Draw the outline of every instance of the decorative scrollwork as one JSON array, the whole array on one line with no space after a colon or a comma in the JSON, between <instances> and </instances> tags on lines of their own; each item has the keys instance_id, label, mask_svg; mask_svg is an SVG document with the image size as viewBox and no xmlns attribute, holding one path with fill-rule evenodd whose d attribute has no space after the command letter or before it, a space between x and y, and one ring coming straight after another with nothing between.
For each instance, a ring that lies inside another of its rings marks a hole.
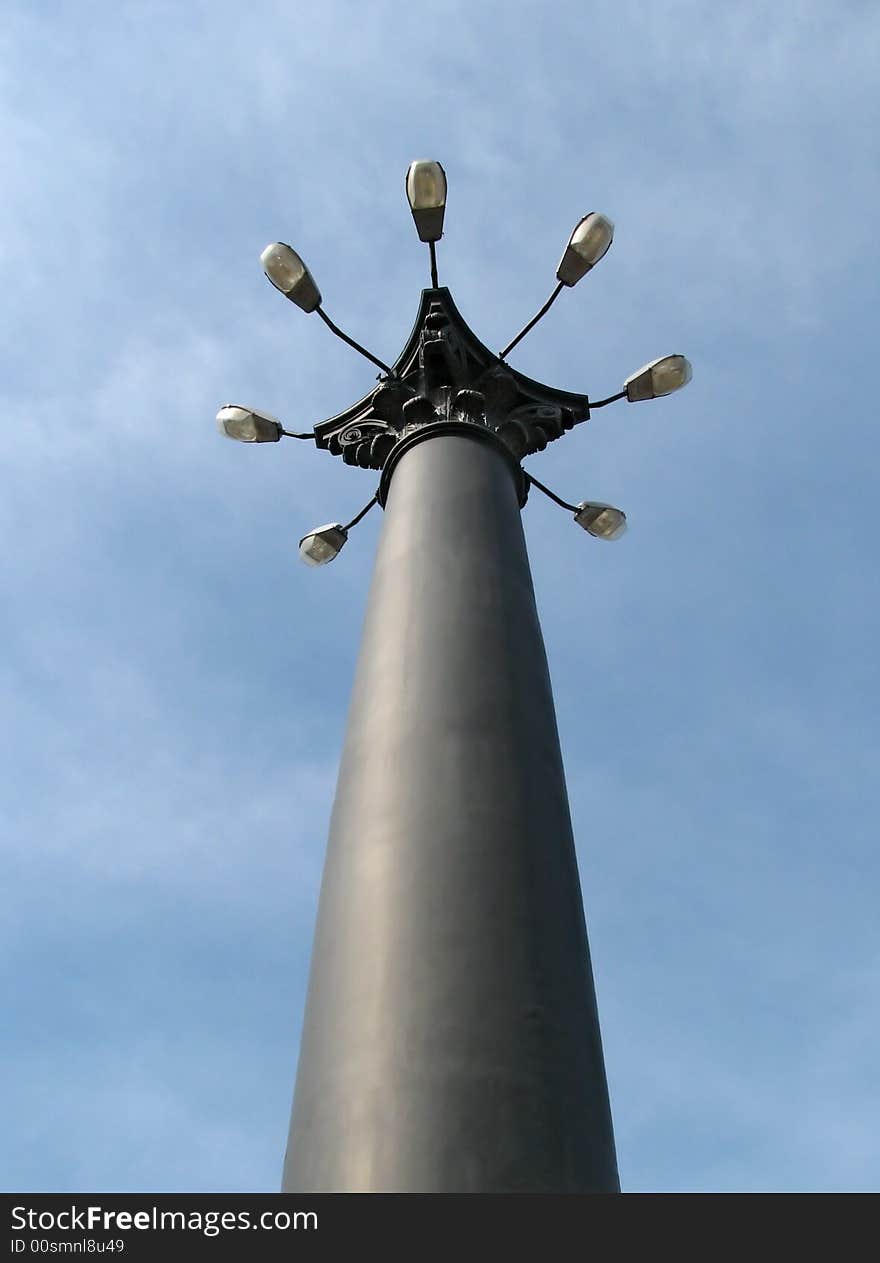
<instances>
[{"instance_id":1,"label":"decorative scrollwork","mask_svg":"<svg viewBox=\"0 0 880 1263\"><path fill-rule=\"evenodd\" d=\"M343 456L344 463L365 468L381 469L385 459L398 438L398 433L381 420L363 420L345 427L334 436L330 448Z\"/></svg>"}]
</instances>

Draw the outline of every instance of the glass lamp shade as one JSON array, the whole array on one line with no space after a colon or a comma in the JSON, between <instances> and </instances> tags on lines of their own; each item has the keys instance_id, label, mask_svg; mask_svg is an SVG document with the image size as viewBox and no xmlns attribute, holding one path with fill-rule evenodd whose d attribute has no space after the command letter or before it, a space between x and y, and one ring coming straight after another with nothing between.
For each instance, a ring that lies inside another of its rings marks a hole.
<instances>
[{"instance_id":1,"label":"glass lamp shade","mask_svg":"<svg viewBox=\"0 0 880 1263\"><path fill-rule=\"evenodd\" d=\"M442 234L447 192L447 182L444 170L438 162L426 160L416 160L409 165L406 178L406 192L420 240L424 242L434 242L440 239Z\"/></svg>"},{"instance_id":2,"label":"glass lamp shade","mask_svg":"<svg viewBox=\"0 0 880 1263\"><path fill-rule=\"evenodd\" d=\"M216 419L219 432L226 437L242 442L252 443L278 442L282 436L283 428L280 422L269 414L237 405L225 405L217 412Z\"/></svg>"},{"instance_id":3,"label":"glass lamp shade","mask_svg":"<svg viewBox=\"0 0 880 1263\"><path fill-rule=\"evenodd\" d=\"M567 286L573 286L605 255L613 240L614 226L610 219L598 212L592 212L582 218L574 230L557 269L557 279Z\"/></svg>"},{"instance_id":4,"label":"glass lamp shade","mask_svg":"<svg viewBox=\"0 0 880 1263\"><path fill-rule=\"evenodd\" d=\"M626 532L626 516L623 511L612 506L597 502L582 502L578 504L574 519L581 527L596 538L609 541L618 539Z\"/></svg>"},{"instance_id":5,"label":"glass lamp shade","mask_svg":"<svg viewBox=\"0 0 880 1263\"><path fill-rule=\"evenodd\" d=\"M629 376L624 383L628 401L633 402L667 395L683 387L691 380L692 370L689 362L683 355L671 355L656 359Z\"/></svg>"},{"instance_id":6,"label":"glass lamp shade","mask_svg":"<svg viewBox=\"0 0 880 1263\"><path fill-rule=\"evenodd\" d=\"M288 244L277 242L269 245L262 252L260 258L266 276L276 288L304 311L313 312L321 303L321 295L309 271L298 254Z\"/></svg>"},{"instance_id":7,"label":"glass lamp shade","mask_svg":"<svg viewBox=\"0 0 880 1263\"><path fill-rule=\"evenodd\" d=\"M299 546L299 554L302 561L311 566L323 565L333 560L340 552L348 537L347 531L339 523L332 523L314 529L301 540Z\"/></svg>"}]
</instances>

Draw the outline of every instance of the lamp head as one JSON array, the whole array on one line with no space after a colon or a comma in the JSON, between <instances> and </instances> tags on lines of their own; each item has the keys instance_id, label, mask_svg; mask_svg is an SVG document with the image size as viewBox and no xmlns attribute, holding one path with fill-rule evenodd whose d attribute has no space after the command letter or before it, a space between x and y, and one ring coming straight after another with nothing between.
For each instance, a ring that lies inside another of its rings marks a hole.
<instances>
[{"instance_id":1,"label":"lamp head","mask_svg":"<svg viewBox=\"0 0 880 1263\"><path fill-rule=\"evenodd\" d=\"M626 516L623 511L610 505L598 502L580 502L577 507L574 520L590 534L599 539L610 541L618 539L626 532Z\"/></svg>"},{"instance_id":2,"label":"lamp head","mask_svg":"<svg viewBox=\"0 0 880 1263\"><path fill-rule=\"evenodd\" d=\"M682 355L671 355L656 359L629 376L624 383L628 401L632 402L668 395L683 387L692 379L692 369L688 360Z\"/></svg>"},{"instance_id":3,"label":"lamp head","mask_svg":"<svg viewBox=\"0 0 880 1263\"><path fill-rule=\"evenodd\" d=\"M608 250L613 240L614 225L607 217L597 212L591 212L581 219L573 231L557 270L557 279L567 286L573 286L590 270L598 263Z\"/></svg>"},{"instance_id":4,"label":"lamp head","mask_svg":"<svg viewBox=\"0 0 880 1263\"><path fill-rule=\"evenodd\" d=\"M327 564L337 556L348 539L348 531L340 523L332 523L316 528L310 532L299 542L299 554L302 561L311 566L317 566Z\"/></svg>"},{"instance_id":5,"label":"lamp head","mask_svg":"<svg viewBox=\"0 0 880 1263\"><path fill-rule=\"evenodd\" d=\"M275 242L266 247L262 252L260 258L266 276L279 291L306 312L311 312L321 305L321 295L308 269L298 254L287 243Z\"/></svg>"},{"instance_id":6,"label":"lamp head","mask_svg":"<svg viewBox=\"0 0 880 1263\"><path fill-rule=\"evenodd\" d=\"M217 412L216 419L219 432L226 437L246 443L278 442L282 436L283 428L280 422L269 414L243 406L226 404Z\"/></svg>"},{"instance_id":7,"label":"lamp head","mask_svg":"<svg viewBox=\"0 0 880 1263\"><path fill-rule=\"evenodd\" d=\"M410 163L406 178L406 192L420 240L424 242L435 242L442 237L447 191L447 180L442 166L436 161L418 160Z\"/></svg>"}]
</instances>

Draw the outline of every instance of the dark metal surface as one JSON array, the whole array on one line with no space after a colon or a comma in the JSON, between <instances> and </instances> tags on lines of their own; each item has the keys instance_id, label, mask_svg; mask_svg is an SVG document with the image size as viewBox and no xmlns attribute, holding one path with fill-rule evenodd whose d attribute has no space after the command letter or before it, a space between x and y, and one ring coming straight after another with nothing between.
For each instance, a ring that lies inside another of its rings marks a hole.
<instances>
[{"instance_id":1,"label":"dark metal surface","mask_svg":"<svg viewBox=\"0 0 880 1263\"><path fill-rule=\"evenodd\" d=\"M322 888L283 1188L288 1191L584 1192L618 1190L611 1119L576 863L551 690L511 469L492 444L444 433L403 452L391 481L351 705Z\"/></svg>"}]
</instances>

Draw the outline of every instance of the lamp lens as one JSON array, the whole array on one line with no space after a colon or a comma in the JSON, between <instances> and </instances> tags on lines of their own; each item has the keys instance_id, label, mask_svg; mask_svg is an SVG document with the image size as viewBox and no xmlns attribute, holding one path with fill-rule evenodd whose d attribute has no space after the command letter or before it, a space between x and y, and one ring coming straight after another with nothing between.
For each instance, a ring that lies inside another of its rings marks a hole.
<instances>
[{"instance_id":1,"label":"lamp lens","mask_svg":"<svg viewBox=\"0 0 880 1263\"><path fill-rule=\"evenodd\" d=\"M626 516L624 512L610 505L592 502L581 502L575 515L575 521L590 534L597 538L605 540L615 540L624 534L626 529Z\"/></svg>"},{"instance_id":2,"label":"lamp lens","mask_svg":"<svg viewBox=\"0 0 880 1263\"><path fill-rule=\"evenodd\" d=\"M432 161L418 160L410 165L407 175L407 196L412 210L438 209L445 206L447 187L445 174L439 163Z\"/></svg>"},{"instance_id":3,"label":"lamp lens","mask_svg":"<svg viewBox=\"0 0 880 1263\"><path fill-rule=\"evenodd\" d=\"M592 267L604 256L612 242L614 229L613 224L606 216L596 212L591 212L579 224L572 235L570 246Z\"/></svg>"},{"instance_id":4,"label":"lamp lens","mask_svg":"<svg viewBox=\"0 0 880 1263\"><path fill-rule=\"evenodd\" d=\"M653 389L655 396L663 396L671 393L687 384L691 379L692 372L690 362L682 355L671 355L660 360L652 366L651 375Z\"/></svg>"},{"instance_id":5,"label":"lamp lens","mask_svg":"<svg viewBox=\"0 0 880 1263\"><path fill-rule=\"evenodd\" d=\"M278 242L267 246L261 254L261 263L268 278L282 293L289 294L303 278L306 272L305 266L296 252L286 244Z\"/></svg>"},{"instance_id":6,"label":"lamp lens","mask_svg":"<svg viewBox=\"0 0 880 1263\"><path fill-rule=\"evenodd\" d=\"M621 512L615 509L604 509L596 517L590 526L590 532L601 539L615 539L625 531L625 517Z\"/></svg>"},{"instance_id":7,"label":"lamp lens","mask_svg":"<svg viewBox=\"0 0 880 1263\"><path fill-rule=\"evenodd\" d=\"M302 539L299 546L300 559L310 566L317 566L325 564L333 560L341 550L347 539L347 532L338 524L330 524L311 532Z\"/></svg>"}]
</instances>

